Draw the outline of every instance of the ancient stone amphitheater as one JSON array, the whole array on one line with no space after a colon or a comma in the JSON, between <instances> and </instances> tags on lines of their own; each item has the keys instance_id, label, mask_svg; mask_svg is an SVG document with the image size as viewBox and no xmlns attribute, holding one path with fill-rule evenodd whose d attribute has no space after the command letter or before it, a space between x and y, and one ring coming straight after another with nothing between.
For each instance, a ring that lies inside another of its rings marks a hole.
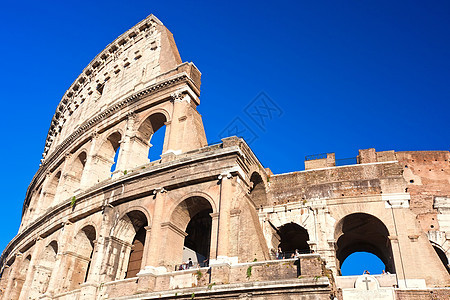
<instances>
[{"instance_id":1,"label":"ancient stone amphitheater","mask_svg":"<svg viewBox=\"0 0 450 300\"><path fill-rule=\"evenodd\" d=\"M450 282L448 259L450 244L450 157L449 151L407 152L361 150L354 164L337 166L333 153L306 158L304 171L285 174L274 174L263 166L243 139L235 137L224 138L220 144L208 145L200 115L196 108L199 104L201 73L193 63L183 63L171 33L157 18L151 15L120 36L95 57L65 93L51 122L40 167L29 186L23 208L22 222L17 236L8 244L1 257L1 292L4 299L226 299L448 299ZM350 254L361 251L373 253L385 264L386 274L357 276L340 276L340 265ZM158 130L165 132L162 152L159 160L149 161L150 141ZM301 254L291 258L296 248Z\"/></svg>"}]
</instances>

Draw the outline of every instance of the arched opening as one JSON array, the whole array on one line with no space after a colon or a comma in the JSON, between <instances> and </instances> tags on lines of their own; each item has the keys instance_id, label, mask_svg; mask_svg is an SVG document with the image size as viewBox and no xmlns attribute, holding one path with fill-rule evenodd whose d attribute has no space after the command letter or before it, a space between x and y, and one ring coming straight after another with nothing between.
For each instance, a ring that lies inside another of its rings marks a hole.
<instances>
[{"instance_id":1,"label":"arched opening","mask_svg":"<svg viewBox=\"0 0 450 300\"><path fill-rule=\"evenodd\" d=\"M336 249L336 257L339 263L339 271L345 260L352 254L356 252L365 252L370 253L378 257L384 263L386 272L395 273L395 268L390 240L388 239L389 233L385 225L377 218L371 215L363 213L355 213L346 216L338 222L335 229ZM367 260L357 262L365 270L372 269Z\"/></svg>"},{"instance_id":2,"label":"arched opening","mask_svg":"<svg viewBox=\"0 0 450 300\"><path fill-rule=\"evenodd\" d=\"M51 207L55 199L55 197L57 190L61 177L61 171L57 171L51 178L44 192L45 193L44 198L43 204L41 208L42 212L46 211L49 207Z\"/></svg>"},{"instance_id":3,"label":"arched opening","mask_svg":"<svg viewBox=\"0 0 450 300\"><path fill-rule=\"evenodd\" d=\"M212 219L209 213L212 213L212 209L205 209L194 216L189 223L186 229L187 236L185 238L183 252L183 262L188 261L191 257L193 264L197 264L200 266L205 266L209 258L210 247L211 231Z\"/></svg>"},{"instance_id":4,"label":"arched opening","mask_svg":"<svg viewBox=\"0 0 450 300\"><path fill-rule=\"evenodd\" d=\"M102 145L98 152L96 156L94 172L98 173L98 181L102 181L111 177L111 173L115 171L117 165L120 148L120 144L122 137L119 132L115 132L110 135Z\"/></svg>"},{"instance_id":5,"label":"arched opening","mask_svg":"<svg viewBox=\"0 0 450 300\"><path fill-rule=\"evenodd\" d=\"M73 178L73 180L79 184L80 181L84 170L87 158L87 155L85 151L82 151L72 163L69 175Z\"/></svg>"},{"instance_id":6,"label":"arched opening","mask_svg":"<svg viewBox=\"0 0 450 300\"><path fill-rule=\"evenodd\" d=\"M136 277L137 274L141 269L142 262L145 244L146 234L146 226L148 226L148 222L146 216L142 212L138 211L131 211L125 215L122 219L123 225L122 223L123 230L129 233L127 235L133 239L129 241L131 243L131 247L130 252L128 258L127 267L124 278L131 278Z\"/></svg>"},{"instance_id":7,"label":"arched opening","mask_svg":"<svg viewBox=\"0 0 450 300\"><path fill-rule=\"evenodd\" d=\"M160 160L160 155L164 152L165 137L165 133L166 129L165 124L167 120L165 115L161 113L154 113L147 118L140 126L138 130L138 135L139 139L143 141L139 145L135 145L136 154L140 155L141 164L151 161Z\"/></svg>"},{"instance_id":8,"label":"arched opening","mask_svg":"<svg viewBox=\"0 0 450 300\"><path fill-rule=\"evenodd\" d=\"M261 176L256 172L255 172L251 175L250 182L251 180L250 197L257 208L263 207L263 206L267 205L267 201L265 188L264 183Z\"/></svg>"},{"instance_id":9,"label":"arched opening","mask_svg":"<svg viewBox=\"0 0 450 300\"><path fill-rule=\"evenodd\" d=\"M291 258L295 252L296 248L300 254L310 253L310 248L308 244L309 239L309 235L306 229L299 225L295 223L291 222L284 225L278 228L277 232L280 238L279 246L281 249L284 258Z\"/></svg>"},{"instance_id":10,"label":"arched opening","mask_svg":"<svg viewBox=\"0 0 450 300\"><path fill-rule=\"evenodd\" d=\"M91 265L93 253L94 253L94 245L96 238L96 230L91 224L82 228L77 234L74 238L74 243L73 243L75 247L73 252L77 255L68 257L72 262L72 267L69 271L69 290L76 289L80 287L80 285L88 280L89 273Z\"/></svg>"},{"instance_id":11,"label":"arched opening","mask_svg":"<svg viewBox=\"0 0 450 300\"><path fill-rule=\"evenodd\" d=\"M450 274L450 268L449 261L444 251L439 247L436 244L432 243L433 247L439 258L445 267L449 274Z\"/></svg>"},{"instance_id":12,"label":"arched opening","mask_svg":"<svg viewBox=\"0 0 450 300\"><path fill-rule=\"evenodd\" d=\"M13 280L13 285L12 287L13 291L11 294L11 299L19 299L23 286L24 283L26 279L26 275L28 271L31 259L31 255L26 256L21 263L15 278Z\"/></svg>"},{"instance_id":13,"label":"arched opening","mask_svg":"<svg viewBox=\"0 0 450 300\"><path fill-rule=\"evenodd\" d=\"M179 248L174 250L173 254L176 262L176 266L184 268L192 266L204 266L208 265L210 255L212 219L210 215L213 211L211 204L205 198L199 197L190 197L179 204L172 214L171 221L175 227L185 232L184 235L168 232L171 236L170 239L176 241L175 245L179 245Z\"/></svg>"},{"instance_id":14,"label":"arched opening","mask_svg":"<svg viewBox=\"0 0 450 300\"><path fill-rule=\"evenodd\" d=\"M39 264L36 268L36 280L39 284L37 291L38 294L41 295L47 291L49 282L54 268L58 251L58 245L56 241L51 241L45 248L39 260ZM30 298L33 298L33 295L30 295Z\"/></svg>"},{"instance_id":15,"label":"arched opening","mask_svg":"<svg viewBox=\"0 0 450 300\"><path fill-rule=\"evenodd\" d=\"M359 275L363 274L366 270L371 274L382 274L383 270L385 270L385 264L375 255L371 253L365 252L354 252L347 257L344 261L341 266L341 272L342 276Z\"/></svg>"},{"instance_id":16,"label":"arched opening","mask_svg":"<svg viewBox=\"0 0 450 300\"><path fill-rule=\"evenodd\" d=\"M63 183L64 189L64 199L73 196L74 191L78 189L80 185L81 179L83 173L87 158L87 154L83 150L71 163L70 168L65 177L64 184Z\"/></svg>"}]
</instances>

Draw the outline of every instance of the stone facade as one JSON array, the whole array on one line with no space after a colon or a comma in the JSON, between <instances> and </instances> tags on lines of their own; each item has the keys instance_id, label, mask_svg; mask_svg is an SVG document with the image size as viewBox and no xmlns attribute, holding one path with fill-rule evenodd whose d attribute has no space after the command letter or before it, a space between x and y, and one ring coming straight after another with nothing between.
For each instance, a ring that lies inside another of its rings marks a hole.
<instances>
[{"instance_id":1,"label":"stone facade","mask_svg":"<svg viewBox=\"0 0 450 300\"><path fill-rule=\"evenodd\" d=\"M433 299L434 295L448 296L450 281L448 262L450 233L450 153L446 151L420 152L377 152L373 149L360 150L356 165L336 166L334 152L305 160L305 171L283 174L273 174L261 164L243 139L235 137L224 138L220 144L208 145L201 117L196 108L200 103L201 74L194 64L182 62L171 33L155 16L149 16L108 45L83 71L64 95L52 120L41 165L27 190L19 232L2 253L0 286L3 299L188 299L192 298L295 299L351 299L356 295L376 295L393 299ZM381 258L391 275L358 278L340 276L340 266L349 255L359 251L371 252ZM150 161L148 157L153 135L157 130L165 130L161 160ZM296 248L301 252L298 260L290 257ZM186 268L186 257L192 258L193 267Z\"/></svg>"}]
</instances>

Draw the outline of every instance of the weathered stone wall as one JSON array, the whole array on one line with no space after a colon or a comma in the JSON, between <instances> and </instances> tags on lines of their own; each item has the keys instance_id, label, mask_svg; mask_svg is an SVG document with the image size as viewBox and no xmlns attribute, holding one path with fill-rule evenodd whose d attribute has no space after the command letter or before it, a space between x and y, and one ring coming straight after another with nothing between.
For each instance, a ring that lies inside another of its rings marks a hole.
<instances>
[{"instance_id":1,"label":"weathered stone wall","mask_svg":"<svg viewBox=\"0 0 450 300\"><path fill-rule=\"evenodd\" d=\"M447 151L418 151L416 152L397 152L396 156L403 169L403 174L407 185L407 189L411 196L410 208L417 216L418 221L425 232L432 231L439 231L439 224L437 216L438 212L434 207L434 199L439 196L450 197L450 153Z\"/></svg>"},{"instance_id":2,"label":"weathered stone wall","mask_svg":"<svg viewBox=\"0 0 450 300\"><path fill-rule=\"evenodd\" d=\"M418 290L396 290L396 299L399 300L433 300L450 299L450 289L446 288L444 289L440 289Z\"/></svg>"}]
</instances>

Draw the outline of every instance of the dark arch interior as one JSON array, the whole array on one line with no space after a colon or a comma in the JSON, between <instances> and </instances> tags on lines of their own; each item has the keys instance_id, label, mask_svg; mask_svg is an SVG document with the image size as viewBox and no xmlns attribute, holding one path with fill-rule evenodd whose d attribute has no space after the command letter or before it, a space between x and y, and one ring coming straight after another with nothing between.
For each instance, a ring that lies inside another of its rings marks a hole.
<instances>
[{"instance_id":1,"label":"dark arch interior","mask_svg":"<svg viewBox=\"0 0 450 300\"><path fill-rule=\"evenodd\" d=\"M211 238L212 219L210 215L213 211L211 204L205 199L201 197L190 197L180 203L174 211L171 219L174 224L186 232L186 236L184 240L182 261L186 262L190 257L194 265L197 263L202 266L206 265L209 258Z\"/></svg>"},{"instance_id":2,"label":"dark arch interior","mask_svg":"<svg viewBox=\"0 0 450 300\"><path fill-rule=\"evenodd\" d=\"M144 227L141 227L137 232L132 243L128 266L125 278L130 278L135 277L140 270L143 256L143 252L145 243L146 231Z\"/></svg>"},{"instance_id":3,"label":"dark arch interior","mask_svg":"<svg viewBox=\"0 0 450 300\"><path fill-rule=\"evenodd\" d=\"M184 242L184 247L189 249L195 252L196 256L196 261L201 264L204 261L209 258L210 245L211 235L211 229L212 219L209 213L212 213L212 209L205 209L194 216L189 223L186 230L187 235Z\"/></svg>"},{"instance_id":4,"label":"dark arch interior","mask_svg":"<svg viewBox=\"0 0 450 300\"><path fill-rule=\"evenodd\" d=\"M361 213L355 213L345 217L337 224L336 229L337 242L336 249L336 256L339 262L340 267L348 256L356 252L366 252L374 254L384 263L387 272L395 273L395 270L391 245L389 238L388 239L389 233L385 225L378 219L372 215Z\"/></svg>"},{"instance_id":5,"label":"dark arch interior","mask_svg":"<svg viewBox=\"0 0 450 300\"><path fill-rule=\"evenodd\" d=\"M267 203L266 193L264 185L262 178L258 173L254 172L251 177L250 180L251 182L250 197L253 201L257 209L258 208L259 208L266 205Z\"/></svg>"},{"instance_id":6,"label":"dark arch interior","mask_svg":"<svg viewBox=\"0 0 450 300\"><path fill-rule=\"evenodd\" d=\"M297 248L300 253L310 253L310 249L308 243L309 239L309 235L306 229L299 225L291 222L282 226L278 229L278 233L280 237L280 242L279 246L287 259L294 253Z\"/></svg>"},{"instance_id":7,"label":"dark arch interior","mask_svg":"<svg viewBox=\"0 0 450 300\"><path fill-rule=\"evenodd\" d=\"M89 242L91 248L87 250L90 253L85 253L89 255L89 260L86 269L85 273L84 282L86 282L87 281L91 265L94 251L94 242L96 239L96 233L95 229L92 225L88 225L82 229L82 231L85 235Z\"/></svg>"},{"instance_id":8,"label":"dark arch interior","mask_svg":"<svg viewBox=\"0 0 450 300\"><path fill-rule=\"evenodd\" d=\"M129 278L136 277L137 273L140 271L144 248L145 244L146 232L145 228L148 224L146 216L142 212L138 211L134 211L127 213L127 217L128 217L136 233L133 239L126 273L125 274L125 278Z\"/></svg>"},{"instance_id":9,"label":"dark arch interior","mask_svg":"<svg viewBox=\"0 0 450 300\"><path fill-rule=\"evenodd\" d=\"M439 257L441 261L444 265L449 274L450 274L450 268L448 259L446 255L443 250L438 247L434 245L433 246L433 247Z\"/></svg>"}]
</instances>

